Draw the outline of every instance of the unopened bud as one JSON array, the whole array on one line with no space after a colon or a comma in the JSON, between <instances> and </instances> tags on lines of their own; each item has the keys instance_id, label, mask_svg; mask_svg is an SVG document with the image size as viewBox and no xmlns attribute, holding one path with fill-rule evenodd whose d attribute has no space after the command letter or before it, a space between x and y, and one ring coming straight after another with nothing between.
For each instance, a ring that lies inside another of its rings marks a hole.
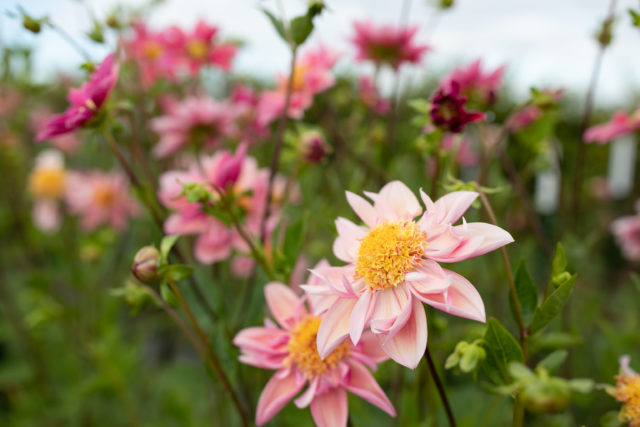
<instances>
[{"instance_id":1,"label":"unopened bud","mask_svg":"<svg viewBox=\"0 0 640 427\"><path fill-rule=\"evenodd\" d=\"M454 0L440 0L439 5L438 5L440 9L446 9L451 8L454 4Z\"/></svg>"},{"instance_id":2,"label":"unopened bud","mask_svg":"<svg viewBox=\"0 0 640 427\"><path fill-rule=\"evenodd\" d=\"M152 283L157 280L158 276L157 267L158 262L160 259L160 253L154 246L145 246L137 252L134 258L133 265L131 270L133 275L141 282L147 284Z\"/></svg>"},{"instance_id":3,"label":"unopened bud","mask_svg":"<svg viewBox=\"0 0 640 427\"><path fill-rule=\"evenodd\" d=\"M23 15L23 20L22 24L24 28L36 34L40 32L41 30L41 20L35 19L28 15L24 14Z\"/></svg>"},{"instance_id":4,"label":"unopened bud","mask_svg":"<svg viewBox=\"0 0 640 427\"><path fill-rule=\"evenodd\" d=\"M120 29L122 26L118 18L114 12L111 12L107 17L105 21L105 24L109 27L113 29Z\"/></svg>"},{"instance_id":5,"label":"unopened bud","mask_svg":"<svg viewBox=\"0 0 640 427\"><path fill-rule=\"evenodd\" d=\"M330 147L326 142L324 137L320 132L314 131L307 131L301 137L301 152L303 160L308 163L313 164L321 163L330 152L331 151Z\"/></svg>"}]
</instances>

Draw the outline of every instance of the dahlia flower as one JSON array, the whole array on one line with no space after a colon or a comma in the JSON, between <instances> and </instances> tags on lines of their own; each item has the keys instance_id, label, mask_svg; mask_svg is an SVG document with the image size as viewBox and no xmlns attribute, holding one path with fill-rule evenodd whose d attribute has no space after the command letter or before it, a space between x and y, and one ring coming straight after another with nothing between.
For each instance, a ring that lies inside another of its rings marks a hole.
<instances>
[{"instance_id":1,"label":"dahlia flower","mask_svg":"<svg viewBox=\"0 0 640 427\"><path fill-rule=\"evenodd\" d=\"M629 427L640 427L640 375L630 367L630 357L625 355L620 358L620 371L616 378L616 387L607 387L606 391L616 398L619 402L624 403L619 414L619 421L628 423Z\"/></svg>"},{"instance_id":2,"label":"dahlia flower","mask_svg":"<svg viewBox=\"0 0 640 427\"><path fill-rule=\"evenodd\" d=\"M260 101L260 95L249 86L239 84L234 87L229 99L236 110L236 133L235 137L242 141L246 141L252 143L265 138L268 136L269 130L266 124L260 122L258 116L258 109Z\"/></svg>"},{"instance_id":3,"label":"dahlia flower","mask_svg":"<svg viewBox=\"0 0 640 427\"><path fill-rule=\"evenodd\" d=\"M586 130L583 137L584 141L589 143L594 142L602 144L636 131L640 129L640 108L631 114L621 111L614 113L610 121L608 122L593 126Z\"/></svg>"},{"instance_id":4,"label":"dahlia flower","mask_svg":"<svg viewBox=\"0 0 640 427\"><path fill-rule=\"evenodd\" d=\"M118 71L118 67L114 62L114 54L110 54L103 61L90 77L88 81L83 86L78 89L71 89L67 98L71 105L64 113L55 115L53 117L37 135L37 140L40 141L56 136L68 133L84 125L97 115L117 81Z\"/></svg>"},{"instance_id":5,"label":"dahlia flower","mask_svg":"<svg viewBox=\"0 0 640 427\"><path fill-rule=\"evenodd\" d=\"M73 154L78 151L83 141L74 133L65 133L67 134L58 135L46 139L52 146L66 154ZM34 132L38 133L38 130L46 126L47 122L51 121L52 115L49 111L42 109L37 109L30 114L30 125Z\"/></svg>"},{"instance_id":6,"label":"dahlia flower","mask_svg":"<svg viewBox=\"0 0 640 427\"><path fill-rule=\"evenodd\" d=\"M626 258L632 261L640 261L640 200L636 202L636 215L627 216L616 219L611 224L611 229L618 244L621 248L623 253Z\"/></svg>"},{"instance_id":7,"label":"dahlia flower","mask_svg":"<svg viewBox=\"0 0 640 427\"><path fill-rule=\"evenodd\" d=\"M220 145L222 139L231 135L235 130L234 120L237 112L234 107L224 102L219 102L207 96L191 96L180 102L173 102L169 104L165 115L155 118L151 122L151 129L160 135L160 139L153 149L153 155L160 158L166 157L189 145L210 149Z\"/></svg>"},{"instance_id":8,"label":"dahlia flower","mask_svg":"<svg viewBox=\"0 0 640 427\"><path fill-rule=\"evenodd\" d=\"M484 322L485 314L483 302L478 292L470 282L459 274L441 267L439 263L457 262L484 254L514 241L509 233L496 226L480 222L454 225L477 197L477 193L468 191L452 192L433 202L423 191L419 193L428 210L422 215L422 207L412 192L402 182L394 181L384 186L379 193L365 193L374 204L351 192L346 193L348 202L365 225L357 225L345 218L337 218L336 223L338 236L333 245L334 255L348 265L313 272L324 281L322 285L302 288L311 295L322 296L326 311L317 335L318 352L325 358L349 336L355 345L360 341L364 329L369 328L376 337L387 355L397 362L410 368L415 368L423 355L427 344L427 324L423 303L454 315Z\"/></svg>"},{"instance_id":9,"label":"dahlia flower","mask_svg":"<svg viewBox=\"0 0 640 427\"><path fill-rule=\"evenodd\" d=\"M324 91L333 86L335 79L330 72L338 58L338 54L320 45L316 50L311 50L302 55L297 62L292 77L292 90L288 112L288 116L295 119L300 119L306 109L310 107L315 95ZM258 121L264 124L270 123L281 114L284 109L289 76L279 75L278 84L275 90L263 92L258 108Z\"/></svg>"},{"instance_id":10,"label":"dahlia flower","mask_svg":"<svg viewBox=\"0 0 640 427\"><path fill-rule=\"evenodd\" d=\"M219 29L215 26L209 25L203 21L199 21L191 33L183 33L183 39L181 42L183 51L181 57L185 64L188 71L193 76L198 74L202 66L207 65L215 65L226 71L230 70L232 60L235 55L237 49L235 45L227 43L220 43L216 40Z\"/></svg>"},{"instance_id":11,"label":"dahlia flower","mask_svg":"<svg viewBox=\"0 0 640 427\"><path fill-rule=\"evenodd\" d=\"M484 72L482 69L482 63L481 59L477 59L465 67L458 68L452 71L443 81L442 86L450 88L452 82L457 82L460 87L460 92L469 99L476 100L482 104L491 103L495 101L497 93L500 87L505 66L501 66L490 72Z\"/></svg>"},{"instance_id":12,"label":"dahlia flower","mask_svg":"<svg viewBox=\"0 0 640 427\"><path fill-rule=\"evenodd\" d=\"M485 119L484 113L466 110L467 98L460 94L460 85L455 81L450 81L446 87L442 86L433 97L430 115L433 125L445 131L456 133L462 132L468 124Z\"/></svg>"},{"instance_id":13,"label":"dahlia flower","mask_svg":"<svg viewBox=\"0 0 640 427\"><path fill-rule=\"evenodd\" d=\"M396 70L404 63L419 63L422 59L423 55L431 49L427 44L420 45L415 43L414 39L419 27L395 27L391 25L377 26L370 22L354 22L354 26L355 34L351 41L356 45L357 51L357 59L363 61L371 61L377 65L387 65Z\"/></svg>"},{"instance_id":14,"label":"dahlia flower","mask_svg":"<svg viewBox=\"0 0 640 427\"><path fill-rule=\"evenodd\" d=\"M387 359L371 333L365 333L357 346L344 341L323 358L317 353L316 338L321 321L317 308L308 300L309 311L305 305L305 299L298 297L286 284L270 283L265 288L266 302L277 324L267 319L264 327L250 327L239 332L232 342L241 349L240 361L253 366L277 371L267 383L259 398L255 423L260 426L266 423L273 417L308 384L307 388L294 402L297 407L302 408L309 406L316 425L320 427L338 427L347 425L348 415L347 391L355 394L395 417L394 408L367 368L375 370L377 364ZM317 286L317 279L311 278L308 287Z\"/></svg>"},{"instance_id":15,"label":"dahlia flower","mask_svg":"<svg viewBox=\"0 0 640 427\"><path fill-rule=\"evenodd\" d=\"M125 229L129 218L137 215L140 211L139 206L135 200L129 193L129 184L124 174L118 171L108 172L93 171L89 172L74 172L69 174L66 196L66 200L70 213L81 216L81 225L85 230L90 231L102 225L109 225L117 230Z\"/></svg>"},{"instance_id":16,"label":"dahlia flower","mask_svg":"<svg viewBox=\"0 0 640 427\"><path fill-rule=\"evenodd\" d=\"M64 158L60 152L55 150L50 149L42 152L35 158L35 166L29 177L28 187L30 194L34 197L35 201L33 208L33 217L35 225L41 230L47 232L54 232L60 227L60 214L59 203L66 191L68 174L64 166Z\"/></svg>"}]
</instances>

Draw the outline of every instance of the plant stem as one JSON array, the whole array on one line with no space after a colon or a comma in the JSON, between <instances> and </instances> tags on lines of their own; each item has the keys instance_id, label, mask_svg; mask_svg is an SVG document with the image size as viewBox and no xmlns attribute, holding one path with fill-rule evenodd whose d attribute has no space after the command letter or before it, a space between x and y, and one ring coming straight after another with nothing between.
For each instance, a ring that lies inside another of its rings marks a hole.
<instances>
[{"instance_id":1,"label":"plant stem","mask_svg":"<svg viewBox=\"0 0 640 427\"><path fill-rule=\"evenodd\" d=\"M271 213L271 202L275 178L278 172L279 167L280 155L282 149L283 139L288 117L288 112L290 104L294 78L297 56L297 48L292 46L292 55L290 65L290 72L287 84L285 96L284 108L281 114L274 140L274 145L272 159L270 169L265 211L261 222L259 238L260 242L264 244L266 237L266 229L267 221Z\"/></svg>"},{"instance_id":2,"label":"plant stem","mask_svg":"<svg viewBox=\"0 0 640 427\"><path fill-rule=\"evenodd\" d=\"M501 255L505 269L510 292L513 302L514 311L516 315L520 336L520 342L524 355L525 361L527 358L527 344L528 332L524 323L521 307L517 294L513 273L511 267L506 250L503 245L500 249ZM480 198L491 223L496 226L498 226L497 220L488 198L480 186L476 182L475 185L477 191L478 191Z\"/></svg>"},{"instance_id":3,"label":"plant stem","mask_svg":"<svg viewBox=\"0 0 640 427\"><path fill-rule=\"evenodd\" d=\"M224 371L216 352L210 344L209 340L197 321L180 290L172 279L167 279L168 283L193 326L204 348L211 367L213 372L216 376L231 399L241 419L244 426L249 426L249 418L242 406L236 393L233 389L229 380Z\"/></svg>"},{"instance_id":4,"label":"plant stem","mask_svg":"<svg viewBox=\"0 0 640 427\"><path fill-rule=\"evenodd\" d=\"M519 397L520 396L516 396L514 404L513 421L512 425L514 426L512 427L520 427L524 426L524 407Z\"/></svg>"},{"instance_id":5,"label":"plant stem","mask_svg":"<svg viewBox=\"0 0 640 427\"><path fill-rule=\"evenodd\" d=\"M444 385L441 381L430 353L429 348L427 348L425 352L425 358L427 362L429 370L431 374L437 389L445 410L450 427L455 427L456 425L452 410L447 397Z\"/></svg>"}]
</instances>

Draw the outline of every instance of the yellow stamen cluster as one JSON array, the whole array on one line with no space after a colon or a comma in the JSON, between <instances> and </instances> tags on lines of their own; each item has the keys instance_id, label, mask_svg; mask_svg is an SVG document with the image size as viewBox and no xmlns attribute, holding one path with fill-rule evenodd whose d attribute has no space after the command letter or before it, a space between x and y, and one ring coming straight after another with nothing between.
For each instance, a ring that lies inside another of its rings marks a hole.
<instances>
[{"instance_id":1,"label":"yellow stamen cluster","mask_svg":"<svg viewBox=\"0 0 640 427\"><path fill-rule=\"evenodd\" d=\"M29 189L32 194L37 197L48 198L60 198L64 192L66 183L66 174L64 169L51 167L52 168L43 168L34 170L29 177Z\"/></svg>"},{"instance_id":2,"label":"yellow stamen cluster","mask_svg":"<svg viewBox=\"0 0 640 427\"><path fill-rule=\"evenodd\" d=\"M117 196L114 188L110 186L106 185L99 185L94 189L93 196L93 200L95 204L101 207L106 208L111 207L115 200Z\"/></svg>"},{"instance_id":3,"label":"yellow stamen cluster","mask_svg":"<svg viewBox=\"0 0 640 427\"><path fill-rule=\"evenodd\" d=\"M309 68L308 64L301 63L296 65L294 69L291 77L292 81L292 92L300 91L304 87L306 78L306 74ZM280 84L280 90L285 92L289 81L285 80Z\"/></svg>"},{"instance_id":4,"label":"yellow stamen cluster","mask_svg":"<svg viewBox=\"0 0 640 427\"><path fill-rule=\"evenodd\" d=\"M159 58L164 52L164 48L160 43L153 41L146 41L142 48L144 55L151 60L155 60Z\"/></svg>"},{"instance_id":5,"label":"yellow stamen cluster","mask_svg":"<svg viewBox=\"0 0 640 427\"><path fill-rule=\"evenodd\" d=\"M616 377L617 383L615 391L615 398L624 404L619 415L620 420L627 423L632 427L640 427L640 375L620 375Z\"/></svg>"},{"instance_id":6,"label":"yellow stamen cluster","mask_svg":"<svg viewBox=\"0 0 640 427\"><path fill-rule=\"evenodd\" d=\"M345 357L349 355L351 347L347 339L341 344L323 360L320 357L317 350L316 339L317 334L321 321L320 317L309 315L298 322L291 332L290 339L288 345L289 355L285 362L289 366L294 365L304 374L305 378L310 379L321 376L334 368Z\"/></svg>"},{"instance_id":7,"label":"yellow stamen cluster","mask_svg":"<svg viewBox=\"0 0 640 427\"><path fill-rule=\"evenodd\" d=\"M395 287L403 281L407 272L414 268L421 260L424 255L426 244L426 233L415 223L411 221L395 221L380 224L370 230L361 242L356 263L356 277L364 280L371 290L381 290Z\"/></svg>"},{"instance_id":8,"label":"yellow stamen cluster","mask_svg":"<svg viewBox=\"0 0 640 427\"><path fill-rule=\"evenodd\" d=\"M186 49L188 53L192 58L196 59L201 60L205 59L209 51L208 45L204 41L200 40L192 40L186 43Z\"/></svg>"}]
</instances>

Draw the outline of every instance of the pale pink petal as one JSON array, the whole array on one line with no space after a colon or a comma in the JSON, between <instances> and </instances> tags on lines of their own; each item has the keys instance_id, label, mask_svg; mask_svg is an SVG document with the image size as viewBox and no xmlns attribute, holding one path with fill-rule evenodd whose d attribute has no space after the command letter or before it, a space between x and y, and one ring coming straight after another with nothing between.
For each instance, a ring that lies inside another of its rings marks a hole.
<instances>
[{"instance_id":1,"label":"pale pink petal","mask_svg":"<svg viewBox=\"0 0 640 427\"><path fill-rule=\"evenodd\" d=\"M439 264L431 260L424 260L420 265L415 268L414 272L407 274L407 285L414 294L436 293L445 291L450 285L450 281L448 276Z\"/></svg>"},{"instance_id":2,"label":"pale pink petal","mask_svg":"<svg viewBox=\"0 0 640 427\"><path fill-rule=\"evenodd\" d=\"M367 325L371 317L375 303L376 295L369 290L366 290L358 299L357 303L355 305L350 317L350 335L353 345L358 343L364 329Z\"/></svg>"},{"instance_id":3,"label":"pale pink petal","mask_svg":"<svg viewBox=\"0 0 640 427\"><path fill-rule=\"evenodd\" d=\"M384 186L376 196L374 205L377 210L382 210L387 220L391 221L398 220L408 220L416 217L422 212L422 208L416 197L406 185L399 181L392 181Z\"/></svg>"},{"instance_id":4,"label":"pale pink petal","mask_svg":"<svg viewBox=\"0 0 640 427\"><path fill-rule=\"evenodd\" d=\"M375 363L381 363L389 359L389 357L383 350L379 343L377 338L375 334L369 330L368 330L363 333L359 343L357 347L357 352L365 356Z\"/></svg>"},{"instance_id":5,"label":"pale pink petal","mask_svg":"<svg viewBox=\"0 0 640 427\"><path fill-rule=\"evenodd\" d=\"M350 361L348 362L350 369L348 382L343 386L349 391L357 395L386 412L394 418L396 415L395 409L368 369L361 364Z\"/></svg>"},{"instance_id":6,"label":"pale pink petal","mask_svg":"<svg viewBox=\"0 0 640 427\"><path fill-rule=\"evenodd\" d=\"M299 397L293 403L299 408L304 408L308 406L312 401L316 395L320 382L320 377L314 377L311 381L306 391Z\"/></svg>"},{"instance_id":7,"label":"pale pink petal","mask_svg":"<svg viewBox=\"0 0 640 427\"><path fill-rule=\"evenodd\" d=\"M317 427L343 427L347 425L348 417L348 402L346 390L339 387L330 389L328 392L316 396L311 403L311 413L314 421Z\"/></svg>"},{"instance_id":8,"label":"pale pink petal","mask_svg":"<svg viewBox=\"0 0 640 427\"><path fill-rule=\"evenodd\" d=\"M335 222L338 234L338 236L334 242L333 248L334 254L341 260L350 263L356 261L361 239L367 234L367 228L359 226L348 220L340 217Z\"/></svg>"},{"instance_id":9,"label":"pale pink petal","mask_svg":"<svg viewBox=\"0 0 640 427\"><path fill-rule=\"evenodd\" d=\"M464 277L452 271L445 270L450 279L451 285L448 290L442 293L428 294L417 294L416 296L422 301L438 309L457 316L474 320L485 322L486 318L484 306L482 299L475 287Z\"/></svg>"},{"instance_id":10,"label":"pale pink petal","mask_svg":"<svg viewBox=\"0 0 640 427\"><path fill-rule=\"evenodd\" d=\"M317 349L320 357L324 359L328 355L339 345L340 345L349 334L349 321L354 307L358 300L357 298L341 298L336 301L323 316L317 335Z\"/></svg>"},{"instance_id":11,"label":"pale pink petal","mask_svg":"<svg viewBox=\"0 0 640 427\"><path fill-rule=\"evenodd\" d=\"M624 355L619 358L620 370L621 374L625 376L635 376L639 375L630 367L630 356L626 355Z\"/></svg>"},{"instance_id":12,"label":"pale pink petal","mask_svg":"<svg viewBox=\"0 0 640 427\"><path fill-rule=\"evenodd\" d=\"M481 242L477 245L470 245L466 247L462 246L454 251L450 256L448 262L458 262L470 258L479 256L499 248L514 241L513 237L506 231L499 227L490 224L479 222L474 223L470 223L454 227L453 232L459 235L464 239L477 239L481 238Z\"/></svg>"},{"instance_id":13,"label":"pale pink petal","mask_svg":"<svg viewBox=\"0 0 640 427\"><path fill-rule=\"evenodd\" d=\"M474 201L478 197L478 193L470 191L457 191L455 192L449 193L437 200L435 205L444 205L445 216L438 222L445 224L452 224L458 221L458 220Z\"/></svg>"},{"instance_id":14,"label":"pale pink petal","mask_svg":"<svg viewBox=\"0 0 640 427\"><path fill-rule=\"evenodd\" d=\"M412 311L409 319L401 330L390 340L382 346L383 350L396 362L413 370L420 361L426 349L427 343L427 322L424 308L421 303L417 298L412 298ZM377 335L379 342L383 342L387 338L383 335Z\"/></svg>"},{"instance_id":15,"label":"pale pink petal","mask_svg":"<svg viewBox=\"0 0 640 427\"><path fill-rule=\"evenodd\" d=\"M371 317L371 328L374 333L387 333L396 321L397 318L410 302L410 293L406 284L402 284L397 287L375 292L378 294L375 303L374 311Z\"/></svg>"},{"instance_id":16,"label":"pale pink petal","mask_svg":"<svg viewBox=\"0 0 640 427\"><path fill-rule=\"evenodd\" d=\"M262 392L259 399L256 416L256 423L259 427L267 422L278 412L300 391L304 384L295 382L295 373L291 372L289 375L283 378L279 378L277 374L272 377L268 382Z\"/></svg>"},{"instance_id":17,"label":"pale pink petal","mask_svg":"<svg viewBox=\"0 0 640 427\"><path fill-rule=\"evenodd\" d=\"M375 226L377 222L378 216L377 212L371 204L365 199L360 196L348 191L346 193L347 201L354 211L362 220L367 226L371 228Z\"/></svg>"},{"instance_id":18,"label":"pale pink petal","mask_svg":"<svg viewBox=\"0 0 640 427\"><path fill-rule=\"evenodd\" d=\"M265 298L270 311L276 320L283 328L288 329L292 327L296 317L296 313L299 309L300 299L291 289L291 288L281 283L271 282L264 287Z\"/></svg>"}]
</instances>

